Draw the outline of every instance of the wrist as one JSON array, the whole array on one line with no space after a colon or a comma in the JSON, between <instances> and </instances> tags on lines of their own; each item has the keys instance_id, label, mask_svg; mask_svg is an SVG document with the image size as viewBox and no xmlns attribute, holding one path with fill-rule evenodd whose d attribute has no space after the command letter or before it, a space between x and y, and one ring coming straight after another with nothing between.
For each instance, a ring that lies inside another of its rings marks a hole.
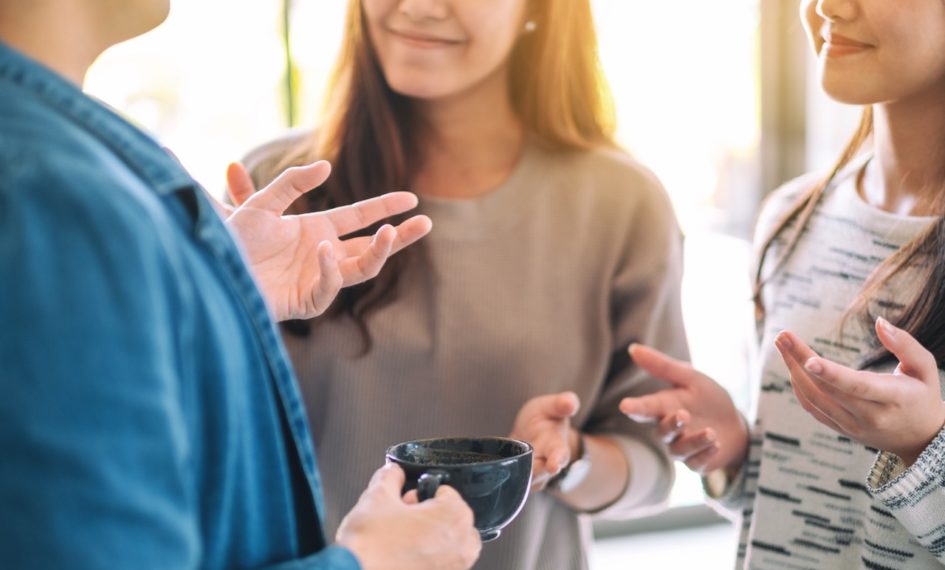
<instances>
[{"instance_id":1,"label":"wrist","mask_svg":"<svg viewBox=\"0 0 945 570\"><path fill-rule=\"evenodd\" d=\"M568 466L579 458L584 454L585 450L583 435L580 431L572 427L569 430L569 457Z\"/></svg>"},{"instance_id":2,"label":"wrist","mask_svg":"<svg viewBox=\"0 0 945 570\"><path fill-rule=\"evenodd\" d=\"M571 454L568 464L548 482L548 488L561 493L566 493L576 488L586 479L591 467L591 461L587 451L585 436L579 431L572 428L569 434L569 442Z\"/></svg>"},{"instance_id":3,"label":"wrist","mask_svg":"<svg viewBox=\"0 0 945 570\"><path fill-rule=\"evenodd\" d=\"M943 407L941 408L942 418L936 421L934 425L938 425L938 428L927 437L925 437L916 445L903 449L896 450L891 448L889 451L899 457L907 468L916 463L921 455L936 438L945 428L945 403L943 403Z\"/></svg>"},{"instance_id":4,"label":"wrist","mask_svg":"<svg viewBox=\"0 0 945 570\"><path fill-rule=\"evenodd\" d=\"M369 567L366 558L367 558L362 545L358 544L359 541L355 540L351 540L346 537L341 539L340 537L336 539L335 545L348 550L358 563L361 568L365 569Z\"/></svg>"},{"instance_id":5,"label":"wrist","mask_svg":"<svg viewBox=\"0 0 945 570\"><path fill-rule=\"evenodd\" d=\"M723 466L724 471L733 478L739 473L748 456L750 447L751 431L747 419L739 413L738 413L740 429L739 436L734 440L741 443L741 448L736 452L731 460Z\"/></svg>"}]
</instances>

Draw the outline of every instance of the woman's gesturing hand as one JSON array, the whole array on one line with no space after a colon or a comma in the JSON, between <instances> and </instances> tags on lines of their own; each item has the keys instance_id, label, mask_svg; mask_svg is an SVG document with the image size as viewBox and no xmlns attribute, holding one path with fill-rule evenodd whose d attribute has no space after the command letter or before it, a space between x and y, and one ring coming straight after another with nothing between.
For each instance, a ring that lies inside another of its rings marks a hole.
<instances>
[{"instance_id":1,"label":"woman's gesturing hand","mask_svg":"<svg viewBox=\"0 0 945 570\"><path fill-rule=\"evenodd\" d=\"M794 334L784 330L774 341L789 370L794 392L803 408L819 421L834 430L867 445L896 454L908 465L912 464L945 425L945 404L942 400L938 367L932 354L905 331L895 327L881 317L876 322L876 332L881 343L900 361L893 374L884 374L850 369L820 357Z\"/></svg>"},{"instance_id":2,"label":"woman's gesturing hand","mask_svg":"<svg viewBox=\"0 0 945 570\"><path fill-rule=\"evenodd\" d=\"M657 422L659 432L669 446L670 453L696 472L704 473L721 468L737 468L744 459L748 446L748 430L743 418L736 408L727 391L712 379L694 369L687 363L673 359L652 348L634 344L629 350L634 363L654 377L669 383L671 387L647 396L624 398L619 409L637 422Z\"/></svg>"},{"instance_id":3,"label":"woman's gesturing hand","mask_svg":"<svg viewBox=\"0 0 945 570\"><path fill-rule=\"evenodd\" d=\"M571 391L562 393L538 396L527 401L519 410L510 437L528 442L534 447L532 487L533 491L542 489L554 475L558 474L571 460L571 419L578 410L580 405L579 397Z\"/></svg>"},{"instance_id":4,"label":"woman's gesturing hand","mask_svg":"<svg viewBox=\"0 0 945 570\"><path fill-rule=\"evenodd\" d=\"M326 211L299 215L283 215L289 206L304 194L322 184L329 177L330 165L322 161L301 167L290 168L258 193L246 171L240 164L231 164L227 173L229 191L237 208L232 209L226 223L240 240L252 271L277 320L304 319L319 315L326 310L341 288L361 283L376 276L390 256L425 236L433 226L427 216L413 216L396 227L384 225L372 236L342 239L347 235L416 207L418 197L408 192L395 192Z\"/></svg>"}]
</instances>

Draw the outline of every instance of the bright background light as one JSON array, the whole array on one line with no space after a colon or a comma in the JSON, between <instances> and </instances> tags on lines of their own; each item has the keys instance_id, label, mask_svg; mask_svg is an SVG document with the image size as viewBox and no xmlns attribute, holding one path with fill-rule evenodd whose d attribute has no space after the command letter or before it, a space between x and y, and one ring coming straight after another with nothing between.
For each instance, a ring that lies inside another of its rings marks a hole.
<instances>
[{"instance_id":1,"label":"bright background light","mask_svg":"<svg viewBox=\"0 0 945 570\"><path fill-rule=\"evenodd\" d=\"M619 141L659 176L667 188L687 237L684 309L695 364L726 384L741 405L748 406L746 370L750 317L747 239L762 190L759 186L759 0L676 0L670 3L636 0L592 0L598 27L602 62L614 93L619 119ZM176 0L169 20L158 30L108 51L90 71L86 89L121 111L167 145L213 195L223 194L225 165L287 129L281 3L252 0ZM345 3L341 0L297 0L293 7L291 47L298 73L300 125L315 125L321 105L323 90L341 40ZM682 467L673 504L689 504L703 501L698 479Z\"/></svg>"}]
</instances>

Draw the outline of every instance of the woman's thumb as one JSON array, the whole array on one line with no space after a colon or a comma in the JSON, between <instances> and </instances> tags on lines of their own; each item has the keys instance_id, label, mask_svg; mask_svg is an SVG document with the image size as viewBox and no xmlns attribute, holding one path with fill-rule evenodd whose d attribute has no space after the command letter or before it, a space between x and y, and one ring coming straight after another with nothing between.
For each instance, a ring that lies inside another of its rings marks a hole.
<instances>
[{"instance_id":1,"label":"woman's thumb","mask_svg":"<svg viewBox=\"0 0 945 570\"><path fill-rule=\"evenodd\" d=\"M883 317L877 317L875 326L878 338L885 348L899 360L899 369L902 373L919 379L928 383L933 383L937 386L939 382L938 370L934 356L911 335L906 331L893 325Z\"/></svg>"},{"instance_id":2,"label":"woman's thumb","mask_svg":"<svg viewBox=\"0 0 945 570\"><path fill-rule=\"evenodd\" d=\"M557 416L563 418L572 416L577 413L580 406L580 400L576 393L570 391L559 393L555 401L555 411Z\"/></svg>"}]
</instances>

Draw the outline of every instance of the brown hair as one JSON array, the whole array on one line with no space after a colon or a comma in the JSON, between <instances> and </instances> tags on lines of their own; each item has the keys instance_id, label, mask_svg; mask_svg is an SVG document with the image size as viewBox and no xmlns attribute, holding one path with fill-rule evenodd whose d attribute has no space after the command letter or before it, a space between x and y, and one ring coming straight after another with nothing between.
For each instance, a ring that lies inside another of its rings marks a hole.
<instances>
[{"instance_id":1,"label":"brown hair","mask_svg":"<svg viewBox=\"0 0 945 570\"><path fill-rule=\"evenodd\" d=\"M423 134L423 125L412 111L409 99L394 92L386 83L369 36L360 0L349 0L344 38L329 87L324 118L316 136L281 163L282 167L315 159L326 159L334 163L333 175L321 190L307 194L306 210L319 210L342 205L397 189L408 189L422 161L416 140ZM531 0L528 9L529 19L537 23L535 30L521 37L510 55L510 99L531 140L550 150L579 150L613 145L615 121L609 90L600 69L596 36L589 0ZM422 242L391 258L375 280L343 290L327 313L329 319L347 314L357 323L365 339L365 349L369 351L371 343L366 322L366 315L395 299L398 278L413 258L424 254ZM309 329L296 323L287 328L302 335Z\"/></svg>"},{"instance_id":2,"label":"brown hair","mask_svg":"<svg viewBox=\"0 0 945 570\"><path fill-rule=\"evenodd\" d=\"M848 316L859 315L870 325L875 319L870 303L885 285L907 268L915 268L926 273L920 278L926 285L911 299L905 299L902 305L886 308L897 312L885 317L912 335L935 356L937 362L945 364L945 216L945 179L935 205L940 216L928 229L901 248L876 268L868 277L863 287L851 304L844 319ZM764 318L762 295L763 287L782 270L787 260L795 250L799 239L824 193L836 177L857 155L871 135L873 128L872 107L866 107L857 130L828 175L802 196L779 222L763 243L757 270L753 297L757 318ZM781 232L796 222L783 250L768 278L761 277L766 254ZM892 360L893 356L878 345L858 365L863 368Z\"/></svg>"}]
</instances>

